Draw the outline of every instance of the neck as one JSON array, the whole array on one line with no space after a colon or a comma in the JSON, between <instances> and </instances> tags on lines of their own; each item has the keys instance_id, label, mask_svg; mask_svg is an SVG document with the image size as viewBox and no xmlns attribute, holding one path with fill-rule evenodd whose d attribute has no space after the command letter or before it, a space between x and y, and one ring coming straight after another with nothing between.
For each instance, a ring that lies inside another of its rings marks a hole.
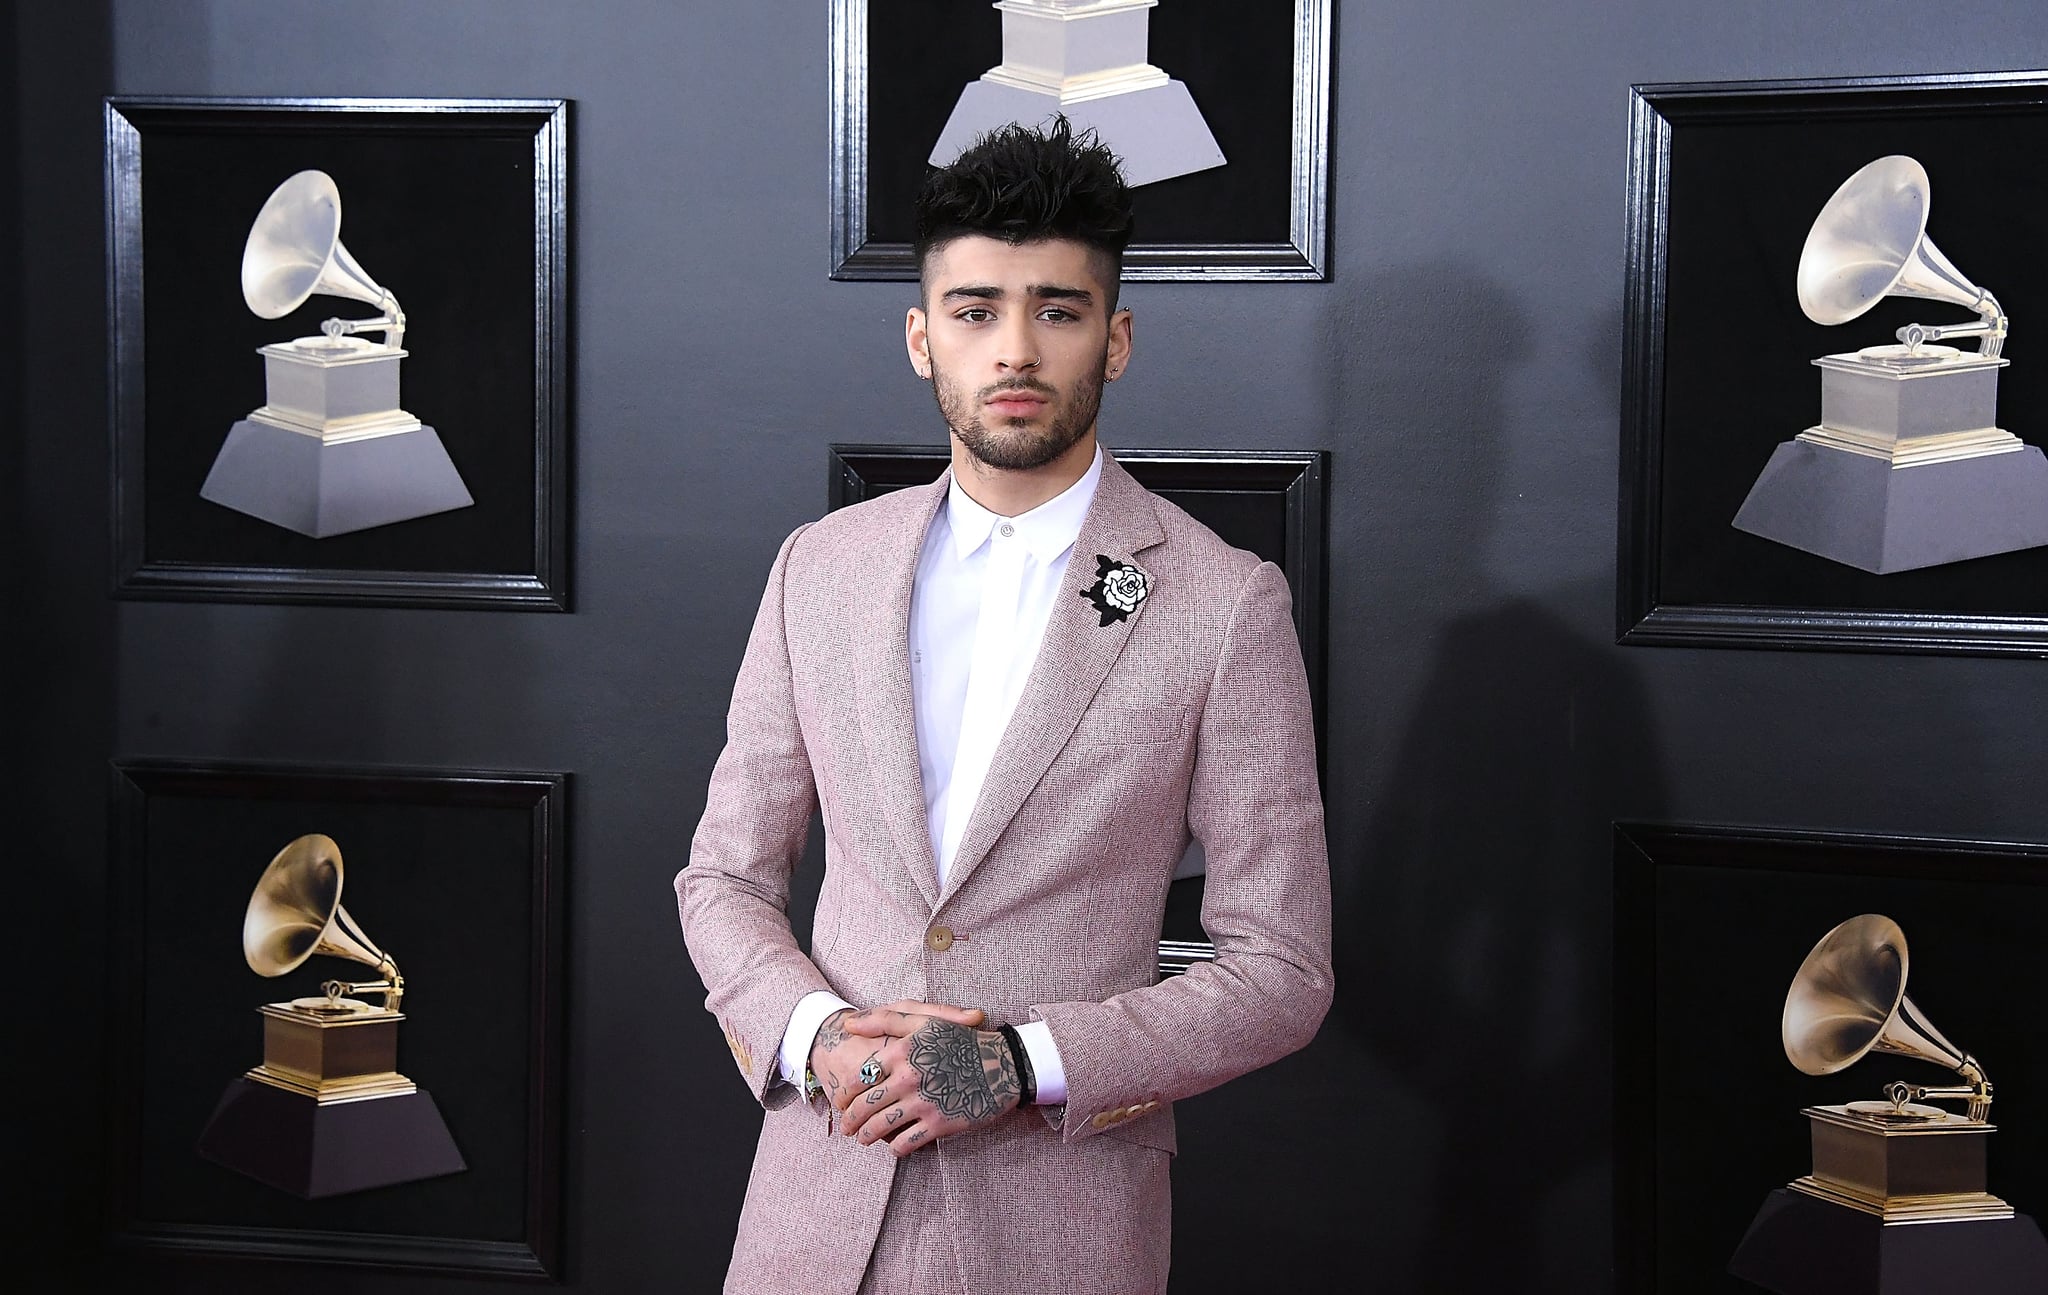
<instances>
[{"instance_id":1,"label":"neck","mask_svg":"<svg viewBox=\"0 0 2048 1295\"><path fill-rule=\"evenodd\" d=\"M1084 476L1093 460L1096 447L1094 428L1051 462L1032 469L1002 469L989 466L969 453L956 437L951 440L951 463L956 482L975 503L1002 517L1014 517L1038 507L1064 492Z\"/></svg>"}]
</instances>

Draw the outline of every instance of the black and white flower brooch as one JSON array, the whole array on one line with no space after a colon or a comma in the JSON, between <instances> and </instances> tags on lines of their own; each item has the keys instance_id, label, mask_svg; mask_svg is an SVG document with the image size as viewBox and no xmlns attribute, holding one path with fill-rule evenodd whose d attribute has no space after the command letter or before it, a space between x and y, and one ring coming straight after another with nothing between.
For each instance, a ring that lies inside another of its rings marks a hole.
<instances>
[{"instance_id":1,"label":"black and white flower brooch","mask_svg":"<svg viewBox=\"0 0 2048 1295\"><path fill-rule=\"evenodd\" d=\"M1149 581L1147 574L1133 566L1098 554L1098 578L1092 586L1078 593L1100 613L1100 626L1105 627L1128 618L1149 594Z\"/></svg>"}]
</instances>

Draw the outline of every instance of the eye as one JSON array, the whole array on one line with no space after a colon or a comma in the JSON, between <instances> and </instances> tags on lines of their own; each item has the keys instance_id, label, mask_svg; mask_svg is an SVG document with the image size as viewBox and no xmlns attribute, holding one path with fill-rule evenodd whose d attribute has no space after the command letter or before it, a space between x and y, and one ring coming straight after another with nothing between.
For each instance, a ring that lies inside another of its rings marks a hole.
<instances>
[{"instance_id":1,"label":"eye","mask_svg":"<svg viewBox=\"0 0 2048 1295\"><path fill-rule=\"evenodd\" d=\"M965 323L979 323L986 322L994 318L993 312L985 307L975 306L966 308L956 313L956 318Z\"/></svg>"},{"instance_id":2,"label":"eye","mask_svg":"<svg viewBox=\"0 0 2048 1295\"><path fill-rule=\"evenodd\" d=\"M1079 317L1072 312L1062 307L1053 306L1045 308L1040 314L1040 318L1053 323L1065 323L1074 321Z\"/></svg>"}]
</instances>

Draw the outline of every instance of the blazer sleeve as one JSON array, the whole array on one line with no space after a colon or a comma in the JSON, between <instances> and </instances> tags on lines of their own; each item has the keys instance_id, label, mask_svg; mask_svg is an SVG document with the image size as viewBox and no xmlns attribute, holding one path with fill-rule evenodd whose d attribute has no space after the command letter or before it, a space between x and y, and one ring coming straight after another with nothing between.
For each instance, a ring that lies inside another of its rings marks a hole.
<instances>
[{"instance_id":1,"label":"blazer sleeve","mask_svg":"<svg viewBox=\"0 0 2048 1295\"><path fill-rule=\"evenodd\" d=\"M1223 638L1199 728L1187 807L1188 830L1204 845L1208 864L1202 918L1218 956L1168 980L1096 1003L1045 1004L1034 1009L1053 1035L1068 1081L1063 1137L1077 1139L1259 1068L1305 1045L1314 1036L1332 1000L1329 873L1310 699L1284 578L1276 566L1264 562L1243 585Z\"/></svg>"},{"instance_id":2,"label":"blazer sleeve","mask_svg":"<svg viewBox=\"0 0 2048 1295\"><path fill-rule=\"evenodd\" d=\"M773 1109L795 1098L796 1089L781 1083L776 1056L793 1009L806 994L831 987L796 943L787 915L790 876L800 856L816 804L815 781L796 712L784 610L786 573L801 527L785 541L774 562L734 688L724 748L711 775L704 814L693 839L688 865L674 878L679 914L687 948L707 989L706 1006L718 1020L734 1059L758 1101Z\"/></svg>"}]
</instances>

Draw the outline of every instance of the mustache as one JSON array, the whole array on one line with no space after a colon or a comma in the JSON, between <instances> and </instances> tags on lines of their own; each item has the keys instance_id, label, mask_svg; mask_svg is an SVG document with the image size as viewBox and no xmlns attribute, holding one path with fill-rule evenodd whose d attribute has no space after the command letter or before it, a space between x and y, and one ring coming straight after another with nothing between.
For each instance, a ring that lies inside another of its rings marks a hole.
<instances>
[{"instance_id":1,"label":"mustache","mask_svg":"<svg viewBox=\"0 0 2048 1295\"><path fill-rule=\"evenodd\" d=\"M1056 389L1043 381L1031 378L990 385L977 392L977 399L986 402L1007 394L1028 392L1048 398L1056 397L1058 393Z\"/></svg>"}]
</instances>

